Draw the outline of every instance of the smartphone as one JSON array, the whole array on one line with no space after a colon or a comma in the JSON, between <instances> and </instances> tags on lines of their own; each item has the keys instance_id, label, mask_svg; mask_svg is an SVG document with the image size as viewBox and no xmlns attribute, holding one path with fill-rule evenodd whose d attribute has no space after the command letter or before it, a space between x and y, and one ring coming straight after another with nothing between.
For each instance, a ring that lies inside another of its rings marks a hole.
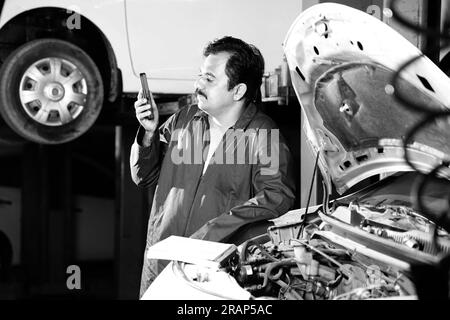
<instances>
[{"instance_id":1,"label":"smartphone","mask_svg":"<svg viewBox=\"0 0 450 320\"><path fill-rule=\"evenodd\" d=\"M145 73L140 73L140 79L142 88L143 98L147 99L148 105L149 103L152 107L150 110L150 115L145 118L152 121L154 119L152 98L152 94L149 88L146 75Z\"/></svg>"}]
</instances>

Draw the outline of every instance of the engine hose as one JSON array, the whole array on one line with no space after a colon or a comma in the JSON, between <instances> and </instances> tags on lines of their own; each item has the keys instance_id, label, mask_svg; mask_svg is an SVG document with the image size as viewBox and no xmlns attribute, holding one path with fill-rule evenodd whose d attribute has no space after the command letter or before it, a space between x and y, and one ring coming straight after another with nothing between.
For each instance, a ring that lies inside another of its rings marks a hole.
<instances>
[{"instance_id":1,"label":"engine hose","mask_svg":"<svg viewBox=\"0 0 450 320\"><path fill-rule=\"evenodd\" d=\"M274 262L276 262L280 261L280 260L274 257L260 244L256 244L256 245L263 255L270 260Z\"/></svg>"},{"instance_id":2,"label":"engine hose","mask_svg":"<svg viewBox=\"0 0 450 320\"><path fill-rule=\"evenodd\" d=\"M273 262L275 261L266 257L249 257L246 262L247 265L261 265ZM277 261L279 260L274 260Z\"/></svg>"},{"instance_id":3,"label":"engine hose","mask_svg":"<svg viewBox=\"0 0 450 320\"><path fill-rule=\"evenodd\" d=\"M287 293L292 296L293 296L294 299L299 300L304 300L301 295L296 292L295 290L283 281L281 280L277 280L275 283L281 287L285 294Z\"/></svg>"},{"instance_id":4,"label":"engine hose","mask_svg":"<svg viewBox=\"0 0 450 320\"><path fill-rule=\"evenodd\" d=\"M269 280L274 281L279 280L283 273L283 271L282 267L292 266L296 266L297 264L296 260L294 259L286 259L268 264L264 274L264 281L261 287L264 288L268 285ZM273 274L273 270L277 268L280 268L276 274Z\"/></svg>"},{"instance_id":5,"label":"engine hose","mask_svg":"<svg viewBox=\"0 0 450 320\"><path fill-rule=\"evenodd\" d=\"M247 251L250 244L264 242L270 241L270 238L268 234L262 234L246 241L242 244L242 248L240 252L240 263L243 265L248 264L247 259Z\"/></svg>"},{"instance_id":6,"label":"engine hose","mask_svg":"<svg viewBox=\"0 0 450 320\"><path fill-rule=\"evenodd\" d=\"M337 287L341 282L344 277L345 276L341 273L339 273L338 277L334 280L328 282L326 286L331 289L333 289Z\"/></svg>"}]
</instances>

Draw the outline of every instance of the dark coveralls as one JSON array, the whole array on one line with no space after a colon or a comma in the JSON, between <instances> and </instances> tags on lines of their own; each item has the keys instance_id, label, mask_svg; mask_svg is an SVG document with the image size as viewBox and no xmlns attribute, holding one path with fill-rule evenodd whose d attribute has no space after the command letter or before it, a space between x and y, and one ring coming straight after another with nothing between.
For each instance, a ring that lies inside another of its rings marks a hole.
<instances>
[{"instance_id":1,"label":"dark coveralls","mask_svg":"<svg viewBox=\"0 0 450 320\"><path fill-rule=\"evenodd\" d=\"M236 123L226 132L218 146L204 174L202 174L204 160L198 153L206 155L209 141L208 116L195 105L184 108L169 118L159 129L159 135L155 134L149 147L142 147L141 143L144 130L140 127L135 141L131 148L130 162L132 179L139 186L145 187L157 183L149 220L146 248L171 235L185 236L200 239L223 242L242 226L253 222L274 218L288 211L293 206L295 187L290 152L274 122L251 103L246 108ZM140 295L143 295L151 283L167 264L163 261L146 259L144 254L144 264L142 273ZM245 150L245 162L238 152Z\"/></svg>"}]
</instances>

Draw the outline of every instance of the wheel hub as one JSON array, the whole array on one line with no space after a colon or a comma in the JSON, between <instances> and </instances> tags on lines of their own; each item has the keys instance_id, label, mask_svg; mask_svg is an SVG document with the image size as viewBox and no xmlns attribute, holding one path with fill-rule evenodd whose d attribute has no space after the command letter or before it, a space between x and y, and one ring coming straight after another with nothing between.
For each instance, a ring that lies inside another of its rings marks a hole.
<instances>
[{"instance_id":1,"label":"wheel hub","mask_svg":"<svg viewBox=\"0 0 450 320\"><path fill-rule=\"evenodd\" d=\"M43 90L45 97L52 101L60 101L64 96L65 92L64 88L61 84L56 82L53 82L46 85Z\"/></svg>"},{"instance_id":2,"label":"wheel hub","mask_svg":"<svg viewBox=\"0 0 450 320\"><path fill-rule=\"evenodd\" d=\"M86 79L77 66L67 60L61 58L52 57L39 60L34 63L26 70L21 79L19 93L21 104L25 111L34 121L47 126L61 126L69 123L75 120L82 112L86 103L87 95L87 88Z\"/></svg>"}]
</instances>

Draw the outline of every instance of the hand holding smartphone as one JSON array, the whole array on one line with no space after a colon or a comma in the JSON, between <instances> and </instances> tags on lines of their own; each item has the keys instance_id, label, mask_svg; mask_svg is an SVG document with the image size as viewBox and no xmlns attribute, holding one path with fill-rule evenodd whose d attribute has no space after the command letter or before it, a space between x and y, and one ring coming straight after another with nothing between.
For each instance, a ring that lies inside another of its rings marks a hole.
<instances>
[{"instance_id":1,"label":"hand holding smartphone","mask_svg":"<svg viewBox=\"0 0 450 320\"><path fill-rule=\"evenodd\" d=\"M150 109L150 115L145 118L152 121L154 119L153 108L153 99L151 91L150 92L149 88L146 75L145 73L140 73L140 79L142 88L142 92L143 98L145 98L146 99L148 104L150 104L151 108Z\"/></svg>"}]
</instances>

